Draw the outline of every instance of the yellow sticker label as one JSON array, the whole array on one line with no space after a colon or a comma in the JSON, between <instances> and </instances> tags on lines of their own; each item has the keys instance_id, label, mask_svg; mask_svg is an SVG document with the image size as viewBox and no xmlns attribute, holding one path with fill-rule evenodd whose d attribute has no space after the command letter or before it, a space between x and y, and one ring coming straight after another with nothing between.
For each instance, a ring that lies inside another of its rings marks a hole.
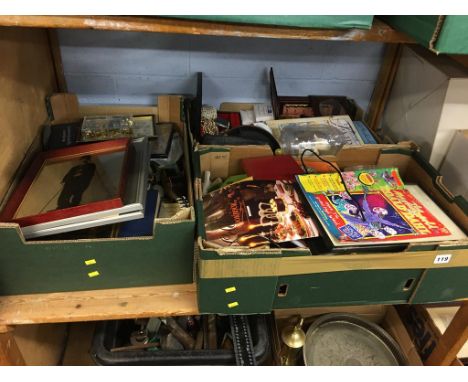
<instances>
[{"instance_id":1,"label":"yellow sticker label","mask_svg":"<svg viewBox=\"0 0 468 382\"><path fill-rule=\"evenodd\" d=\"M86 266L92 265L96 264L96 260L94 259L89 259L91 260L86 260L85 263Z\"/></svg>"},{"instance_id":2,"label":"yellow sticker label","mask_svg":"<svg viewBox=\"0 0 468 382\"><path fill-rule=\"evenodd\" d=\"M98 271L94 271L89 273L88 272L88 276L91 278L96 277L100 275Z\"/></svg>"},{"instance_id":3,"label":"yellow sticker label","mask_svg":"<svg viewBox=\"0 0 468 382\"><path fill-rule=\"evenodd\" d=\"M225 293L231 293L236 291L236 287L232 286L234 287L225 288Z\"/></svg>"},{"instance_id":4,"label":"yellow sticker label","mask_svg":"<svg viewBox=\"0 0 468 382\"><path fill-rule=\"evenodd\" d=\"M343 184L342 184L340 176L336 173L329 173L325 174L316 174L300 175L298 176L299 182L302 185L306 192L313 193L318 193L330 191L339 192L345 191Z\"/></svg>"},{"instance_id":5,"label":"yellow sticker label","mask_svg":"<svg viewBox=\"0 0 468 382\"><path fill-rule=\"evenodd\" d=\"M370 186L374 184L375 182L375 181L371 174L367 173L368 172L363 172L358 176L358 180L363 184L367 186Z\"/></svg>"},{"instance_id":6,"label":"yellow sticker label","mask_svg":"<svg viewBox=\"0 0 468 382\"><path fill-rule=\"evenodd\" d=\"M230 308L234 308L238 306L240 304L237 302L233 302L231 303L230 303L227 305L229 309Z\"/></svg>"}]
</instances>

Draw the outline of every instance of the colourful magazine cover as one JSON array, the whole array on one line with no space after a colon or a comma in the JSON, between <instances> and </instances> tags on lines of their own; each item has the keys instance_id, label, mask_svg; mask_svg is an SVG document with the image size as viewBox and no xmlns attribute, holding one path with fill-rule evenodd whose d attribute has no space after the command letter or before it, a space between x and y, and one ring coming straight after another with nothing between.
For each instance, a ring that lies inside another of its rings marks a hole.
<instances>
[{"instance_id":1,"label":"colourful magazine cover","mask_svg":"<svg viewBox=\"0 0 468 382\"><path fill-rule=\"evenodd\" d=\"M284 242L314 237L318 236L318 230L312 219L305 210L292 182L280 181L267 181L256 180L236 183L204 196L203 201L205 220L205 235L207 241L220 246L244 246L251 247L268 246L273 242Z\"/></svg>"},{"instance_id":2,"label":"colourful magazine cover","mask_svg":"<svg viewBox=\"0 0 468 382\"><path fill-rule=\"evenodd\" d=\"M351 193L363 191L365 189L368 191L373 191L385 189L404 189L404 184L397 168L379 168L377 169L367 169L351 171L346 171L341 173L348 189ZM344 192L345 190L340 177L338 173L334 173L316 174L298 175L297 180L303 189L309 193L336 192Z\"/></svg>"},{"instance_id":3,"label":"colourful magazine cover","mask_svg":"<svg viewBox=\"0 0 468 382\"><path fill-rule=\"evenodd\" d=\"M352 194L352 199L344 190L341 181L334 183L332 181L312 179L299 175L297 179L307 199L328 233L340 243L345 244L356 244L356 242L374 243L402 241L411 241L416 239L449 236L451 232L437 219L405 188L398 173L397 169L380 169L355 172L353 177L348 173L343 173L346 183ZM309 192L312 188L315 192Z\"/></svg>"}]
</instances>

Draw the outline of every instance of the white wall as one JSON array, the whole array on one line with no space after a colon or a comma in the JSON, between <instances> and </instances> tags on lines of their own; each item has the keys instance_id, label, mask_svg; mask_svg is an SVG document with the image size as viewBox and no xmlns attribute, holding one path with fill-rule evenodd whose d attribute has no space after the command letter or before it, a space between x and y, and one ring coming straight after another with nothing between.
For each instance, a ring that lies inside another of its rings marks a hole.
<instances>
[{"instance_id":1,"label":"white wall","mask_svg":"<svg viewBox=\"0 0 468 382\"><path fill-rule=\"evenodd\" d=\"M69 91L78 94L82 103L154 104L157 94L180 93L193 94L195 89L195 73L201 70L204 74L204 102L215 106L224 101L269 101L267 71L270 66L274 68L279 95L345 95L354 99L363 109L368 106L382 58L384 45L380 43L365 43L313 41L179 35L148 33L96 31L88 30L59 30L59 36L65 73Z\"/></svg>"}]
</instances>

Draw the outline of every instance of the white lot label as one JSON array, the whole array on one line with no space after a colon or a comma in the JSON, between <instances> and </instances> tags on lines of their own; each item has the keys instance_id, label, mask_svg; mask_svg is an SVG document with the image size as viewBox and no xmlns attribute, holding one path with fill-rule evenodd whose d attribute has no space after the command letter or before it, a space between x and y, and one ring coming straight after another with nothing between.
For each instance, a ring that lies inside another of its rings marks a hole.
<instances>
[{"instance_id":1,"label":"white lot label","mask_svg":"<svg viewBox=\"0 0 468 382\"><path fill-rule=\"evenodd\" d=\"M450 262L452 255L450 254L440 254L442 255L437 255L434 260L434 264L446 264Z\"/></svg>"}]
</instances>

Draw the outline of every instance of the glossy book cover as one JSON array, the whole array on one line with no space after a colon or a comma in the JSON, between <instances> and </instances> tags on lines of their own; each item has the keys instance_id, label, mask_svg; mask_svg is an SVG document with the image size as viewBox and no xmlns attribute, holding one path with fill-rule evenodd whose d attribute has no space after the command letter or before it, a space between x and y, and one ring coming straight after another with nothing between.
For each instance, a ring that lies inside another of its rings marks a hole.
<instances>
[{"instance_id":1,"label":"glossy book cover","mask_svg":"<svg viewBox=\"0 0 468 382\"><path fill-rule=\"evenodd\" d=\"M268 246L272 243L284 242L314 237L318 236L317 228L312 219L305 210L292 182L280 181L257 181L240 182L221 189L204 196L203 200L205 220L205 228L206 240L216 245L223 246L238 246L255 247Z\"/></svg>"},{"instance_id":2,"label":"glossy book cover","mask_svg":"<svg viewBox=\"0 0 468 382\"><path fill-rule=\"evenodd\" d=\"M346 171L341 173L348 189L351 193L365 191L373 191L385 189L404 189L404 184L397 168L378 168L376 169L366 169L351 171ZM345 190L339 175L336 171L332 173L317 174L297 175L297 181L305 192L310 193L335 192L344 192Z\"/></svg>"},{"instance_id":3,"label":"glossy book cover","mask_svg":"<svg viewBox=\"0 0 468 382\"><path fill-rule=\"evenodd\" d=\"M432 238L439 238L439 240L449 240L458 237L458 230L444 214L424 193L418 186L413 185L405 186L400 176L397 168L384 168L380 169L368 169L344 172L341 174L353 198L346 192L338 173L303 175L297 176L297 180L306 198L335 246L376 244L386 242L403 242L428 241Z\"/></svg>"},{"instance_id":4,"label":"glossy book cover","mask_svg":"<svg viewBox=\"0 0 468 382\"><path fill-rule=\"evenodd\" d=\"M400 241L411 241L411 239L450 236L450 231L437 219L406 189L396 190L388 190L372 192L353 193L353 196L363 211L364 219L362 218L359 209L346 193L307 195L307 197L330 233L337 239L342 242L364 241L369 242Z\"/></svg>"}]
</instances>

